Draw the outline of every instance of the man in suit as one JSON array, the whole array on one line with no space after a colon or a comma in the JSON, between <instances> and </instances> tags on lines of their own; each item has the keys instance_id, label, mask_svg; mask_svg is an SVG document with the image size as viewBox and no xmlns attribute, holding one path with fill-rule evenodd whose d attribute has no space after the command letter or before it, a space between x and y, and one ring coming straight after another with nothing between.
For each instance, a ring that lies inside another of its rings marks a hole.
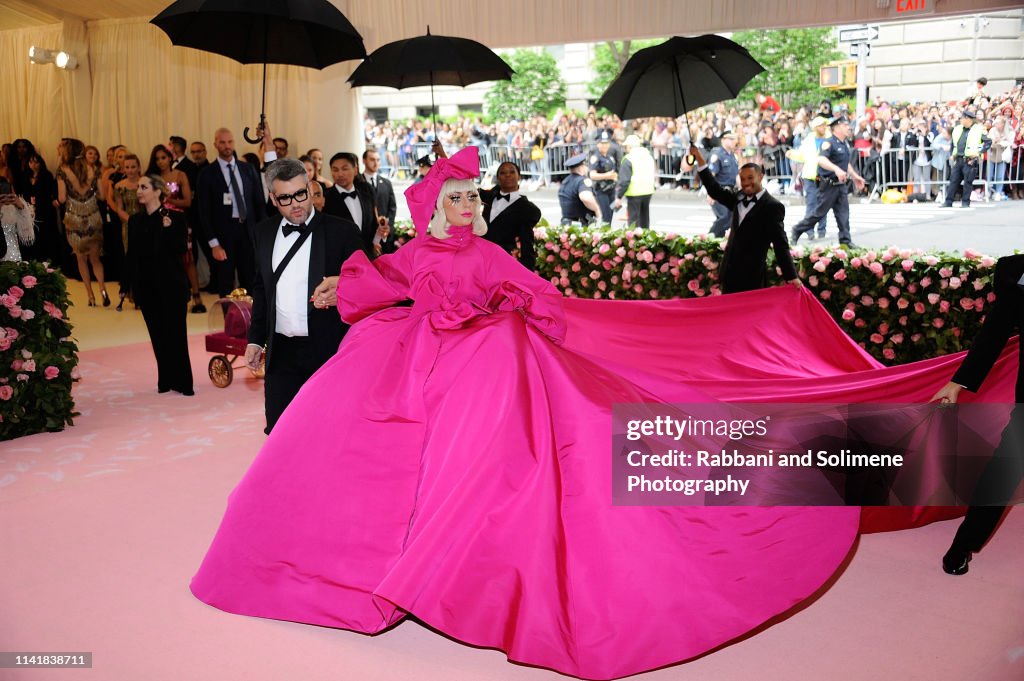
<instances>
[{"instance_id":1,"label":"man in suit","mask_svg":"<svg viewBox=\"0 0 1024 681\"><path fill-rule=\"evenodd\" d=\"M256 269L251 322L245 363L251 368L258 368L261 354L266 351L265 406L268 434L306 380L335 353L347 328L335 309L313 304L313 293L320 285L336 288L341 266L350 255L364 247L358 229L352 222L315 212L308 180L303 163L290 159L281 159L271 164L267 171L271 199L280 214L262 221L255 229Z\"/></svg>"},{"instance_id":2,"label":"man in suit","mask_svg":"<svg viewBox=\"0 0 1024 681\"><path fill-rule=\"evenodd\" d=\"M200 141L195 141L190 145L189 152L190 156L198 171L200 172L207 167L210 163L207 157L207 150L205 144Z\"/></svg>"},{"instance_id":3,"label":"man in suit","mask_svg":"<svg viewBox=\"0 0 1024 681\"><path fill-rule=\"evenodd\" d=\"M379 153L372 149L367 149L362 155L364 171L362 176L371 187L378 215L382 216L387 218L389 229L393 234L394 228L394 223L397 212L397 203L395 193L391 181L387 178L380 175L379 170L381 161Z\"/></svg>"},{"instance_id":4,"label":"man in suit","mask_svg":"<svg viewBox=\"0 0 1024 681\"><path fill-rule=\"evenodd\" d=\"M224 296L233 291L236 272L240 286L251 290L255 273L253 249L253 235L256 224L266 217L265 197L259 173L252 165L238 162L234 155L234 139L230 130L223 128L216 131L214 143L219 157L200 174L197 189L199 222L212 253L211 269L218 294Z\"/></svg>"},{"instance_id":5,"label":"man in suit","mask_svg":"<svg viewBox=\"0 0 1024 681\"><path fill-rule=\"evenodd\" d=\"M1024 473L1024 368L1019 355L1014 407L1008 424L1002 433L1000 442L980 479L971 505L942 561L944 572L954 575L966 574L972 553L978 552L992 535ZM936 393L932 400L940 400L945 403L956 403L961 390L977 391L1012 336L1017 333L1020 353L1024 354L1024 254L1004 257L998 260L995 270L995 301L969 351L950 382Z\"/></svg>"},{"instance_id":6,"label":"man in suit","mask_svg":"<svg viewBox=\"0 0 1024 681\"><path fill-rule=\"evenodd\" d=\"M377 214L373 193L369 185L359 177L359 161L355 154L348 152L340 152L331 157L330 166L334 187L326 191L324 212L350 221L359 226L366 252L371 256L394 251L395 247L386 216Z\"/></svg>"},{"instance_id":7,"label":"man in suit","mask_svg":"<svg viewBox=\"0 0 1024 681\"><path fill-rule=\"evenodd\" d=\"M540 209L519 192L520 174L518 166L514 162L506 161L499 165L496 175L498 186L494 189L480 191L483 207L483 218L489 227L484 238L497 244L510 253L518 249L520 264L534 272L537 265L533 231L541 217Z\"/></svg>"},{"instance_id":8,"label":"man in suit","mask_svg":"<svg viewBox=\"0 0 1024 681\"><path fill-rule=\"evenodd\" d=\"M690 152L695 158L701 181L712 198L729 209L731 216L731 229L720 270L720 280L723 293L734 293L767 287L766 255L769 247L774 248L777 264L781 267L784 279L798 288L802 287L790 251L784 228L785 207L762 187L763 171L758 164L748 163L740 168L740 192L723 188L715 179L696 145L691 145Z\"/></svg>"}]
</instances>

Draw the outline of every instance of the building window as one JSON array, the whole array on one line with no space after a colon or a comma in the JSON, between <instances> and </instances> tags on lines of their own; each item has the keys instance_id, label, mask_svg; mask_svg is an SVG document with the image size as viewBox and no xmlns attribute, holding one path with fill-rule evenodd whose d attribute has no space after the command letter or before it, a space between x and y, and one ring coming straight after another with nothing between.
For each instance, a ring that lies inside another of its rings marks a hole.
<instances>
[{"instance_id":1,"label":"building window","mask_svg":"<svg viewBox=\"0 0 1024 681\"><path fill-rule=\"evenodd\" d=\"M376 123L380 124L386 122L388 119L388 109L385 107L380 107L378 108L367 108L367 116Z\"/></svg>"},{"instance_id":2,"label":"building window","mask_svg":"<svg viewBox=\"0 0 1024 681\"><path fill-rule=\"evenodd\" d=\"M430 118L432 114L432 108L428 106L416 106L416 116L419 118ZM433 113L436 114L437 112L437 107L433 107Z\"/></svg>"}]
</instances>

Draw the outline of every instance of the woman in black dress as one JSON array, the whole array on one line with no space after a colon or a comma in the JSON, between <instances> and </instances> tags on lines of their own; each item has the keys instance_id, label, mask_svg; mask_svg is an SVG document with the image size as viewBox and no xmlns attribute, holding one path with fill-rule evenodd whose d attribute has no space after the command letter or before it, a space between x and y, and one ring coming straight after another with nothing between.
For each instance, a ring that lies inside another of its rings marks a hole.
<instances>
[{"instance_id":1,"label":"woman in black dress","mask_svg":"<svg viewBox=\"0 0 1024 681\"><path fill-rule=\"evenodd\" d=\"M193 379L188 351L186 322L190 287L180 260L186 248L186 227L183 214L169 211L162 206L169 188L159 176L142 176L138 182L138 196L141 210L128 219L128 249L126 258L131 288L136 304L141 308L152 343L158 366L158 392L163 393L173 390L187 396L193 395Z\"/></svg>"},{"instance_id":2,"label":"woman in black dress","mask_svg":"<svg viewBox=\"0 0 1024 681\"><path fill-rule=\"evenodd\" d=\"M517 258L525 267L532 271L536 271L536 256L533 231L541 218L541 210L519 192L520 174L518 166L512 162L508 161L499 165L496 176L497 187L490 190L481 190L480 194L484 204L483 217L489 228L484 238L497 244L509 253L518 254Z\"/></svg>"}]
</instances>

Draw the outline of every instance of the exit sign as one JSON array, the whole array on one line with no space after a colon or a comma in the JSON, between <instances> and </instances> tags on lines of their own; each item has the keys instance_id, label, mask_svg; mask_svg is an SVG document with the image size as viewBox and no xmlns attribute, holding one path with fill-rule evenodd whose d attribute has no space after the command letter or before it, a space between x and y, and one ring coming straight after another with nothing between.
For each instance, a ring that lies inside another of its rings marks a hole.
<instances>
[{"instance_id":1,"label":"exit sign","mask_svg":"<svg viewBox=\"0 0 1024 681\"><path fill-rule=\"evenodd\" d=\"M891 0L890 11L890 16L894 18L901 18L912 17L918 15L930 14L934 12L935 0Z\"/></svg>"}]
</instances>

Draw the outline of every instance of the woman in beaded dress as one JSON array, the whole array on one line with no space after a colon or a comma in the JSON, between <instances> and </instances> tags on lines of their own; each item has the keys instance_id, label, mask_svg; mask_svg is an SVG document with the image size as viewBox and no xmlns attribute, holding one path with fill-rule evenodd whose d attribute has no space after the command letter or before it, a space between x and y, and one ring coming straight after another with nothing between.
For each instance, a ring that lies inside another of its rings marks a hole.
<instances>
[{"instance_id":1,"label":"woman in beaded dress","mask_svg":"<svg viewBox=\"0 0 1024 681\"><path fill-rule=\"evenodd\" d=\"M98 204L99 182L100 174L84 157L85 147L81 141L73 138L64 138L58 146L60 163L56 177L59 202L65 206L64 224L69 244L76 257L79 270L87 293L89 306L95 306L96 302L92 287L93 272L100 287L100 292L105 308L111 304L105 286L105 276L101 258L103 247L103 222Z\"/></svg>"},{"instance_id":2,"label":"woman in beaded dress","mask_svg":"<svg viewBox=\"0 0 1024 681\"><path fill-rule=\"evenodd\" d=\"M120 219L122 227L122 242L125 254L128 249L128 224L130 217L140 211L140 206L137 193L139 180L141 176L141 160L134 154L129 153L123 157L121 164L126 176L114 186L111 193L113 209ZM119 302L116 309L122 311L125 298L130 296L129 278L126 271L122 277Z\"/></svg>"}]
</instances>

